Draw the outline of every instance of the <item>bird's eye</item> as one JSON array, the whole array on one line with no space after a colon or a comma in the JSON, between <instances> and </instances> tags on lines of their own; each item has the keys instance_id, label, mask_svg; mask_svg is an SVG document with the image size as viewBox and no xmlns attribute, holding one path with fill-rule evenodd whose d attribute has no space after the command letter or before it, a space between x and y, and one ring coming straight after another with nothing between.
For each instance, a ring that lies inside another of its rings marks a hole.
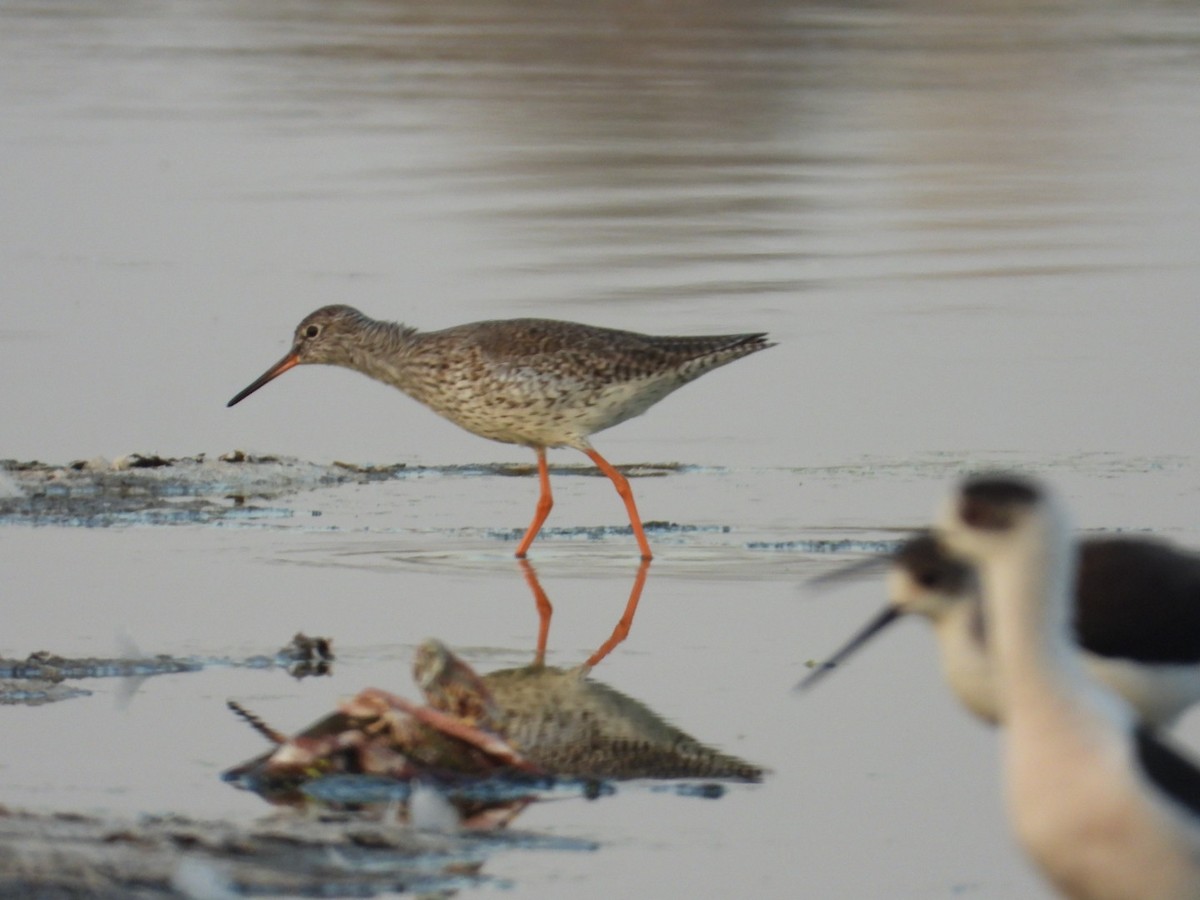
<instances>
[{"instance_id":1,"label":"bird's eye","mask_svg":"<svg viewBox=\"0 0 1200 900\"><path fill-rule=\"evenodd\" d=\"M315 324L311 324L306 328L304 333L307 338L315 338L320 332L320 327Z\"/></svg>"},{"instance_id":2,"label":"bird's eye","mask_svg":"<svg viewBox=\"0 0 1200 900\"><path fill-rule=\"evenodd\" d=\"M915 573L915 579L923 588L931 589L935 588L938 584L940 580L938 573L933 569L924 569Z\"/></svg>"}]
</instances>

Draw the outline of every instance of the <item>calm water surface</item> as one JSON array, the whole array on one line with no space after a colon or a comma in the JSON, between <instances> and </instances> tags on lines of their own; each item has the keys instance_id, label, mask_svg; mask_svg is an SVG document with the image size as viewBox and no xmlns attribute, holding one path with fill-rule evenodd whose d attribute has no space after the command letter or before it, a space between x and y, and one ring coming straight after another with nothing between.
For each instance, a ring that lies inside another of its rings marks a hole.
<instances>
[{"instance_id":1,"label":"calm water surface","mask_svg":"<svg viewBox=\"0 0 1200 900\"><path fill-rule=\"evenodd\" d=\"M632 636L596 673L698 735L775 769L765 784L713 802L636 793L603 803L564 802L530 810L521 826L599 841L595 854L505 854L487 865L522 896L1035 897L1045 893L1008 841L997 791L994 736L959 714L938 684L928 633L910 625L803 701L788 688L882 601L877 583L810 598L795 585L835 561L788 542L834 536L871 544L925 520L956 472L986 463L1037 468L1064 485L1086 527L1158 530L1198 545L1200 380L1195 378L1200 187L1200 12L1186 2L795 3L319 2L26 2L0 6L0 457L60 461L141 451L174 455L243 449L362 463L531 462L529 451L484 443L353 373L306 368L230 411L222 404L280 354L301 315L331 301L426 328L491 317L542 315L663 333L769 330L781 346L709 376L596 442L614 462L686 462L702 469L634 483L644 517L712 527L662 539ZM224 713L224 698L239 697L281 728L305 724L338 696L374 682L408 692L411 648L436 634L485 669L526 661L538 626L522 577L488 529L522 527L533 509L531 479L446 477L300 495L289 519L241 528L4 528L0 542L7 611L0 652L111 653L122 634L149 652L268 653L299 628L332 635L344 659L330 682L294 684L276 673L218 672L151 680L125 705L112 685L91 699L3 714L23 751L5 754L3 803L34 808L259 816L261 804L218 783L214 773L258 750L256 736ZM637 565L627 537L588 544L552 534L534 552L555 607L551 660L566 665L587 657L618 617ZM620 524L622 509L604 482L563 477L550 526Z\"/></svg>"}]
</instances>

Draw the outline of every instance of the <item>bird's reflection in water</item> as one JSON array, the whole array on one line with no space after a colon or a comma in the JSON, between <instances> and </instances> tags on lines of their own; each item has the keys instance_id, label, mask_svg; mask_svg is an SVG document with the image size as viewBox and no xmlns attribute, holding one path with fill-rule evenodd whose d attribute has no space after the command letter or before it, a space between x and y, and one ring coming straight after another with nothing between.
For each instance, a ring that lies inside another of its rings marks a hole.
<instances>
[{"instance_id":1,"label":"bird's reflection in water","mask_svg":"<svg viewBox=\"0 0 1200 900\"><path fill-rule=\"evenodd\" d=\"M610 635L583 664L585 673L605 658L611 651L628 637L646 581L651 561L642 560L637 571L634 582L623 613ZM534 597L539 616L539 629L533 666L542 666L544 662L553 607L541 585L535 569L526 559L519 559L518 564Z\"/></svg>"},{"instance_id":2,"label":"bird's reflection in water","mask_svg":"<svg viewBox=\"0 0 1200 900\"><path fill-rule=\"evenodd\" d=\"M273 802L299 804L315 801L344 808L362 808L385 801L404 811L413 785L437 788L454 807L464 824L490 828L503 824L538 797L566 792L593 796L613 791L612 782L630 779L675 779L758 782L764 773L760 767L701 743L637 700L589 677L590 669L626 637L646 579L648 563L640 565L625 611L612 633L584 664L565 669L544 664L551 605L530 564L520 565L532 589L542 620L534 661L529 665L481 675L435 638L423 642L416 652L412 674L426 701L420 704L371 687L340 704L337 710L291 738L276 731L234 702L229 705L275 745L271 751L225 772L224 778Z\"/></svg>"}]
</instances>

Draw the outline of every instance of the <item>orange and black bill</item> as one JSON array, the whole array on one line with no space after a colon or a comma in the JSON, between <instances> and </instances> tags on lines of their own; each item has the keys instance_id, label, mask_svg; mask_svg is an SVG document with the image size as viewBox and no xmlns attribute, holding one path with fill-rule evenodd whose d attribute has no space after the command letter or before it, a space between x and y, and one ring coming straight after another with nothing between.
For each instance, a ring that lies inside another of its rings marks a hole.
<instances>
[{"instance_id":1,"label":"orange and black bill","mask_svg":"<svg viewBox=\"0 0 1200 900\"><path fill-rule=\"evenodd\" d=\"M227 403L227 407L231 407L259 389L269 382L300 363L299 355L293 350L265 372L251 384L237 394Z\"/></svg>"}]
</instances>

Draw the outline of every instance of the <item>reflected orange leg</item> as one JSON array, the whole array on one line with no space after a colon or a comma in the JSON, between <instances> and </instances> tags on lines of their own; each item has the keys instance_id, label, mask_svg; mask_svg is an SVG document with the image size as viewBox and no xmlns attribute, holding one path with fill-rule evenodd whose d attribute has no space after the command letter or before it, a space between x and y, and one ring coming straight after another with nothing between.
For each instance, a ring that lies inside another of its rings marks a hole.
<instances>
[{"instance_id":1,"label":"reflected orange leg","mask_svg":"<svg viewBox=\"0 0 1200 900\"><path fill-rule=\"evenodd\" d=\"M536 650L533 665L539 666L544 665L544 661L549 629L553 608L531 564L526 559L520 559L519 563L526 581L534 596L539 616L539 627Z\"/></svg>"},{"instance_id":2,"label":"reflected orange leg","mask_svg":"<svg viewBox=\"0 0 1200 900\"><path fill-rule=\"evenodd\" d=\"M630 518L632 529L642 554L642 560L647 562L654 558L645 536L630 486L626 478L611 465L594 449L589 448L585 452L600 469L613 483L619 495L623 500Z\"/></svg>"},{"instance_id":3,"label":"reflected orange leg","mask_svg":"<svg viewBox=\"0 0 1200 900\"><path fill-rule=\"evenodd\" d=\"M601 661L618 645L627 638L637 609L647 576L650 563L650 559L643 559L639 567L625 610L610 636L588 659L584 664L585 670L589 670Z\"/></svg>"},{"instance_id":4,"label":"reflected orange leg","mask_svg":"<svg viewBox=\"0 0 1200 900\"><path fill-rule=\"evenodd\" d=\"M530 546L542 527L553 506L553 499L550 486L548 469L545 449L540 447L536 449L540 488L540 493L533 520L526 532L515 554L517 558L524 558Z\"/></svg>"}]
</instances>

